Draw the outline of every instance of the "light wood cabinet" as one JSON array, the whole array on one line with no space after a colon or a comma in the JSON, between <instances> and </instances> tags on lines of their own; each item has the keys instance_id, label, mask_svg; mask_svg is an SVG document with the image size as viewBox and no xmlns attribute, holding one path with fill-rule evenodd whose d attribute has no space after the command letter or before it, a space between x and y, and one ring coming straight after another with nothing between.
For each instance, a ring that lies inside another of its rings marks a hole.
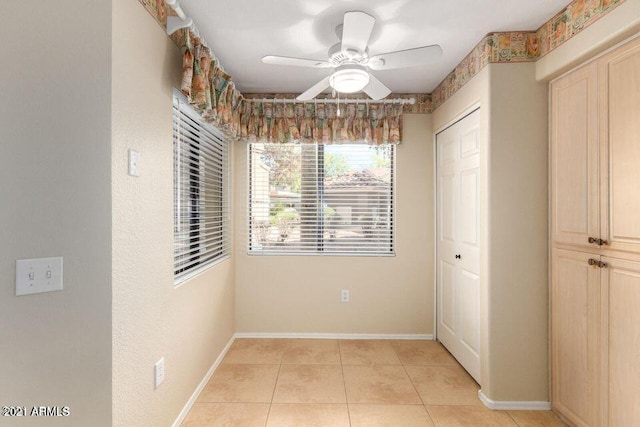
<instances>
[{"instance_id":1,"label":"light wood cabinet","mask_svg":"<svg viewBox=\"0 0 640 427\"><path fill-rule=\"evenodd\" d=\"M599 170L598 121L598 70L597 63L593 63L576 70L551 84L551 166L551 195L552 239L553 243L564 243L586 247L591 247L588 238L600 235Z\"/></svg>"},{"instance_id":2,"label":"light wood cabinet","mask_svg":"<svg viewBox=\"0 0 640 427\"><path fill-rule=\"evenodd\" d=\"M607 267L601 269L602 299L607 302L604 306L603 339L603 356L605 369L603 373L604 386L603 397L606 401L603 414L604 425L612 427L621 426L640 426L640 275L640 263L613 258L601 257Z\"/></svg>"},{"instance_id":3,"label":"light wood cabinet","mask_svg":"<svg viewBox=\"0 0 640 427\"><path fill-rule=\"evenodd\" d=\"M601 201L601 237L607 240L607 249L636 253L640 253L640 39L604 55L598 62L598 69L600 108L600 118L598 122L600 130L600 159L601 179L600 183Z\"/></svg>"},{"instance_id":4,"label":"light wood cabinet","mask_svg":"<svg viewBox=\"0 0 640 427\"><path fill-rule=\"evenodd\" d=\"M581 67L553 81L550 86L551 287L550 291L552 408L575 426L611 427L640 425L640 273L640 37L610 51Z\"/></svg>"},{"instance_id":5,"label":"light wood cabinet","mask_svg":"<svg viewBox=\"0 0 640 427\"><path fill-rule=\"evenodd\" d=\"M554 249L552 253L551 308L551 348L552 392L554 408L577 426L596 426L599 414L601 327L600 278L598 269L590 265L588 261L594 255L582 252Z\"/></svg>"}]
</instances>

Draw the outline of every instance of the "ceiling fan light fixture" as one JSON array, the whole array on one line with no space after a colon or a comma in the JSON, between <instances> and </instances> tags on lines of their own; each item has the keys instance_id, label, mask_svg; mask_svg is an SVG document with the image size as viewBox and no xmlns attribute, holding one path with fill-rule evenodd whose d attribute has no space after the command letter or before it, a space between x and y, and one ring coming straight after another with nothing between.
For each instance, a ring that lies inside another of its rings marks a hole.
<instances>
[{"instance_id":1,"label":"ceiling fan light fixture","mask_svg":"<svg viewBox=\"0 0 640 427\"><path fill-rule=\"evenodd\" d=\"M362 66L354 65L345 65L337 68L335 72L330 77L329 83L332 88L341 93L352 93L360 91L368 85L370 77L368 72Z\"/></svg>"}]
</instances>

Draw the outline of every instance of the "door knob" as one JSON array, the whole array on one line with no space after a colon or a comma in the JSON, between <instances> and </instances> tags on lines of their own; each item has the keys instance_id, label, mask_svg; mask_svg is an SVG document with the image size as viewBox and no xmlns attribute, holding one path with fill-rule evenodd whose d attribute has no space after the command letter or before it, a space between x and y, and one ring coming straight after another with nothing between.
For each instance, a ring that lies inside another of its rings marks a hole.
<instances>
[{"instance_id":1,"label":"door knob","mask_svg":"<svg viewBox=\"0 0 640 427\"><path fill-rule=\"evenodd\" d=\"M460 254L456 254L455 257L457 259L461 259L461 255Z\"/></svg>"},{"instance_id":2,"label":"door knob","mask_svg":"<svg viewBox=\"0 0 640 427\"><path fill-rule=\"evenodd\" d=\"M593 244L593 243L597 243L598 239L594 237L588 237L588 243Z\"/></svg>"}]
</instances>

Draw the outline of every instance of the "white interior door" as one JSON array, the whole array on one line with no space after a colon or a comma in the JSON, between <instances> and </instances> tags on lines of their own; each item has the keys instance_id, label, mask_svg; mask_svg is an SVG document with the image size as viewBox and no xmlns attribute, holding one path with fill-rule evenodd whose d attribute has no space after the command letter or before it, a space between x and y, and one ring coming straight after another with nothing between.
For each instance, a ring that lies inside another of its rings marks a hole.
<instances>
[{"instance_id":1,"label":"white interior door","mask_svg":"<svg viewBox=\"0 0 640 427\"><path fill-rule=\"evenodd\" d=\"M437 274L437 338L475 379L480 384L479 241L479 134L480 112L476 110L436 136L437 180Z\"/></svg>"}]
</instances>

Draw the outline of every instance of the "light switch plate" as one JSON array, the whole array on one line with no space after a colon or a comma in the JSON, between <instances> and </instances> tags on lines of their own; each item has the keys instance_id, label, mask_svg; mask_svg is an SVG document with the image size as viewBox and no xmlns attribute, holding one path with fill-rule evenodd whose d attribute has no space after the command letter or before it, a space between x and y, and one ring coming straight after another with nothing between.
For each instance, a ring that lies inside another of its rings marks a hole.
<instances>
[{"instance_id":1,"label":"light switch plate","mask_svg":"<svg viewBox=\"0 0 640 427\"><path fill-rule=\"evenodd\" d=\"M33 294L47 292L63 290L63 257L16 260L16 296Z\"/></svg>"},{"instance_id":2,"label":"light switch plate","mask_svg":"<svg viewBox=\"0 0 640 427\"><path fill-rule=\"evenodd\" d=\"M163 356L160 360L155 363L154 368L154 378L155 388L157 389L164 380L165 378L165 360Z\"/></svg>"},{"instance_id":3,"label":"light switch plate","mask_svg":"<svg viewBox=\"0 0 640 427\"><path fill-rule=\"evenodd\" d=\"M133 150L128 150L128 173L130 176L134 176L138 177L140 175L139 171L140 163L140 152Z\"/></svg>"}]
</instances>

